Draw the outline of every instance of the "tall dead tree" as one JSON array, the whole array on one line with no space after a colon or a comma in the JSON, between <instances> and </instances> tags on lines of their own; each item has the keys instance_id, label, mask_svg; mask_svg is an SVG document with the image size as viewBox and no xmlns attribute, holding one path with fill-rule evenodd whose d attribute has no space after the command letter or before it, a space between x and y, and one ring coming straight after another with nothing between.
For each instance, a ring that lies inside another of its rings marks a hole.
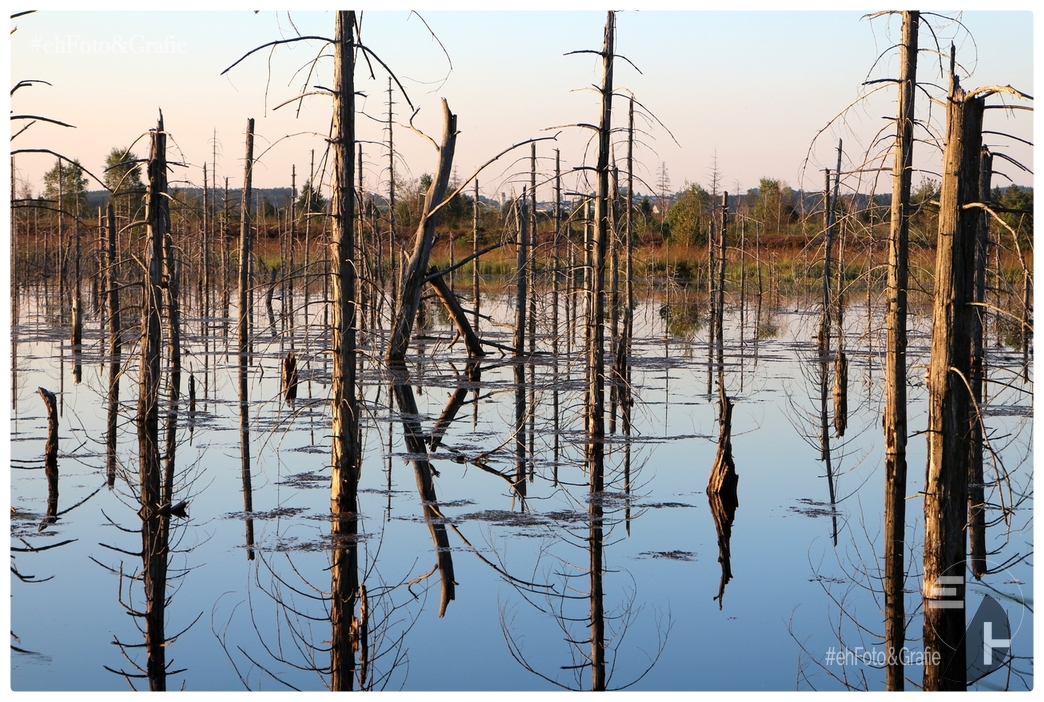
<instances>
[{"instance_id":1,"label":"tall dead tree","mask_svg":"<svg viewBox=\"0 0 1044 702\"><path fill-rule=\"evenodd\" d=\"M241 477L243 488L244 511L247 515L246 528L247 558L253 560L253 522L249 516L252 511L252 501L248 383L249 351L249 266L252 246L251 225L249 207L252 194L252 180L254 121L252 117L247 121L243 187L241 198L241 221L239 251L240 255L238 285L238 366L240 417L241 461Z\"/></svg>"},{"instance_id":2,"label":"tall dead tree","mask_svg":"<svg viewBox=\"0 0 1044 702\"><path fill-rule=\"evenodd\" d=\"M159 546L167 543L166 521L154 518L161 505L161 468L158 436L161 335L161 316L163 293L164 240L170 224L169 201L167 194L166 136L161 112L156 127L151 133L150 154L147 167L149 183L146 198L146 279L144 283L142 332L137 427L139 443L139 478L142 525L143 555L149 561L144 569L144 587L148 613L158 615L147 617L145 635L148 653L147 671L153 691L165 690L165 652L162 622L166 597L166 549Z\"/></svg>"},{"instance_id":3,"label":"tall dead tree","mask_svg":"<svg viewBox=\"0 0 1044 702\"><path fill-rule=\"evenodd\" d=\"M886 687L890 690L904 690L904 665L898 653L905 645L904 560L905 527L907 414L906 407L906 332L910 203L911 179L913 167L913 135L919 12L906 10L903 14L903 33L900 48L900 78L892 193L887 290L885 373L885 539L884 550L885 644L889 654L886 666Z\"/></svg>"},{"instance_id":4,"label":"tall dead tree","mask_svg":"<svg viewBox=\"0 0 1044 702\"><path fill-rule=\"evenodd\" d=\"M984 97L963 91L951 65L951 86L948 99L946 139L940 200L931 354L928 376L928 462L924 496L925 532L923 583L925 649L942 655L926 659L923 684L925 690L966 690L965 597L969 440L971 420L969 384L974 264L977 230L981 209L970 205L977 204Z\"/></svg>"},{"instance_id":5,"label":"tall dead tree","mask_svg":"<svg viewBox=\"0 0 1044 702\"><path fill-rule=\"evenodd\" d=\"M585 409L585 427L586 431L585 462L589 474L591 535L590 539L591 645L592 690L604 690L606 683L604 613L602 609L603 574L601 493L604 489L605 385L604 330L605 305L604 286L609 223L608 200L610 139L613 90L613 73L615 34L615 13L607 12L602 51L601 107L598 128L598 148L596 168L596 190L594 200L594 232L587 326L587 401Z\"/></svg>"},{"instance_id":6,"label":"tall dead tree","mask_svg":"<svg viewBox=\"0 0 1044 702\"><path fill-rule=\"evenodd\" d=\"M331 572L331 621L337 624L331 636L331 687L335 690L350 690L354 684L357 642L352 635L356 599L359 587L356 538L358 530L357 493L361 461L356 372L356 339L357 317L356 290L354 166L355 132L354 109L354 62L356 17L354 11L340 11L336 14L334 44L334 107L332 141L334 157L330 257L332 261L330 281L333 302L332 337L333 368L331 401L333 441L331 463L331 530L334 543Z\"/></svg>"}]
</instances>

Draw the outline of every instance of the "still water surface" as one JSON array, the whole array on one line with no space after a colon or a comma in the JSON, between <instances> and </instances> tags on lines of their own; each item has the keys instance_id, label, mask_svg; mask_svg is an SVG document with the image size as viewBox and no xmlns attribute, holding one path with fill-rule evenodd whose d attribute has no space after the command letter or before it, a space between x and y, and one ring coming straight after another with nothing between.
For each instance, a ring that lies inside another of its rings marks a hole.
<instances>
[{"instance_id":1,"label":"still water surface","mask_svg":"<svg viewBox=\"0 0 1044 702\"><path fill-rule=\"evenodd\" d=\"M838 689L845 685L883 689L884 672L858 659L840 667L830 652L882 650L881 545L883 493L881 328L867 328L865 309L846 312L844 342L849 361L848 431L837 438L830 403L827 460L823 456L821 381L833 392L833 362L822 366L814 344L819 318L801 302L762 316L758 339L751 310L726 318L725 386L734 402L733 449L739 480L739 505L727 544L722 545L704 488L716 453L718 402L709 368L705 328L665 323L659 302L646 302L636 312L632 372L634 426L628 440L619 424L607 447L603 558L608 687L655 690ZM389 401L390 379L377 358L363 361L365 453L360 488L359 578L367 588L369 665L366 686L397 690L521 690L589 687L589 498L583 466L583 370L577 342L560 339L558 355L542 354L523 368L527 420L524 435L516 431L517 372L511 358L493 352L470 377L464 351L444 326L417 340L408 368L425 432L439 425L441 439L431 454L438 516L429 524L418 492L414 461L404 446L402 418ZM322 314L313 300L309 327L298 299L292 343L302 371L298 401L289 405L280 398L279 369L292 337L258 307L248 403L250 511L245 511L234 323L187 318L182 399L177 422L175 500L188 500L187 518L172 517L165 625L168 690L326 690L330 634L329 357L323 354ZM12 550L17 575L11 577L12 685L15 690L98 690L149 689L136 666L145 666L141 584L129 578L142 572L135 413L136 345L125 346L115 480L107 485L105 431L108 367L97 323L86 331L81 382L75 383L67 336L41 294L22 298L15 327L11 451ZM1016 492L1029 493L1032 479L1032 384L1022 380L1021 354L1001 345L989 346L992 379L986 423ZM1002 602L1011 618L1018 676L1001 671L980 687L1032 687L1031 566L1024 561L969 587L969 600L989 591ZM909 441L910 649L919 651L924 439L915 434ZM48 487L42 466L47 424L38 386L59 392L59 516L52 524L45 517ZM911 316L910 428L915 433L927 424L923 371L931 327L924 317ZM1010 539L1001 524L990 531L995 563L1032 551L1031 500L1012 515ZM455 588L440 618L444 587L432 535L438 529L448 538ZM510 345L510 329L483 324L482 336ZM510 320L509 302L492 299L482 310ZM438 420L457 391L464 401L448 424ZM550 349L547 311L542 313L538 348ZM732 576L722 591L722 546L728 549ZM186 405L189 370L197 387L195 412ZM909 666L907 679L920 682L920 667ZM515 461L521 435L525 461Z\"/></svg>"}]
</instances>

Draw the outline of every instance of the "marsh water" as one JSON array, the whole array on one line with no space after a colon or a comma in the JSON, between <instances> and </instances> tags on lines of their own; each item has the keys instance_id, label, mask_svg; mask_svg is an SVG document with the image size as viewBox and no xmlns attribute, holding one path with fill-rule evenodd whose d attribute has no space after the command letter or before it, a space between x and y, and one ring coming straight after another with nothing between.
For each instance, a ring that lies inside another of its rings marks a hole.
<instances>
[{"instance_id":1,"label":"marsh water","mask_svg":"<svg viewBox=\"0 0 1044 702\"><path fill-rule=\"evenodd\" d=\"M701 305L645 295L635 312L630 382L631 424L607 423L605 491L592 496L584 469L582 330L552 329L549 293L539 300L536 353L520 362L495 351L471 366L449 323L432 312L414 340L407 368L419 415L405 418L390 397L392 380L381 359L384 338L363 332L360 362L363 454L355 550L365 612L364 659L356 686L394 690L522 690L590 687L591 617L604 616L608 689L697 690L884 688L884 671L872 658L883 649L882 543L883 521L883 331L879 306L849 305L840 335L848 359L847 426L842 437L834 424L834 362L817 351L818 307L802 298L726 311L723 379L734 405L732 446L739 479L737 510L722 522L704 492L718 441L718 390ZM256 300L246 398L240 397L233 316L185 307L178 412L161 406L162 453L173 491L161 613L166 690L326 690L330 683L332 556L346 537L333 538L330 495L330 360L322 303L294 299ZM101 317L88 315L81 352L74 354L53 292L39 285L19 290L12 330L11 478L11 680L14 690L148 690L144 571L141 510L135 418L137 345L126 339L113 451L106 447L110 363ZM985 423L993 452L987 475L1007 478L991 490L990 561L997 571L969 584L968 607L988 592L1001 603L1011 623L1014 662L978 683L979 688L1033 689L1032 558L1032 466L1032 366L995 332L988 343ZM922 502L929 318L912 313L909 354L908 647L920 651ZM38 386L56 393L59 413L58 480L53 485L43 468L48 422ZM280 366L292 348L300 369L297 399L287 402L280 389ZM511 320L510 296L491 293L481 309L494 320ZM597 604L588 571L596 532L604 566ZM418 422L427 439L424 456L407 451L403 431ZM510 346L511 327L482 320L480 336ZM430 461L435 501L421 498L419 471ZM905 673L916 684L922 675L914 660ZM600 506L597 533L590 505Z\"/></svg>"}]
</instances>

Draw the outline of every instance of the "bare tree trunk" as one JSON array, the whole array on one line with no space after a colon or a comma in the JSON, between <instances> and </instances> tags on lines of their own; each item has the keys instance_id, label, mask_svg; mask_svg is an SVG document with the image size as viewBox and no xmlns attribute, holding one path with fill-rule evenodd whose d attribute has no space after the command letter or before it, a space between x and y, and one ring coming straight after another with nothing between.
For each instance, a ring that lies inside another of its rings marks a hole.
<instances>
[{"instance_id":1,"label":"bare tree trunk","mask_svg":"<svg viewBox=\"0 0 1044 702\"><path fill-rule=\"evenodd\" d=\"M520 202L516 204L517 222L516 267L515 277L516 287L516 296L515 325L513 337L514 355L518 357L524 355L525 333L527 314L526 302L528 295L528 278L526 274L527 266L529 216L528 205L525 186L523 186L523 192Z\"/></svg>"},{"instance_id":2,"label":"bare tree trunk","mask_svg":"<svg viewBox=\"0 0 1044 702\"><path fill-rule=\"evenodd\" d=\"M334 155L332 209L333 232L330 248L332 267L330 280L333 302L332 337L332 381L331 534L336 545L332 552L331 579L331 687L335 690L348 690L354 686L357 642L352 636L356 599L359 588L356 537L358 529L357 496L361 459L356 373L356 337L357 319L355 237L355 209L353 161L355 147L354 90L355 12L339 11L335 18L334 75L335 94L332 139Z\"/></svg>"},{"instance_id":3,"label":"bare tree trunk","mask_svg":"<svg viewBox=\"0 0 1044 702\"><path fill-rule=\"evenodd\" d=\"M633 264L633 155L634 133L634 98L629 101L628 126L627 174L626 232L625 295L625 304L623 324L623 337L621 343L622 351L620 355L623 364L622 379L624 386L622 421L625 435L630 435L631 425L631 363L630 359L633 330L634 289L633 282L634 273Z\"/></svg>"},{"instance_id":4,"label":"bare tree trunk","mask_svg":"<svg viewBox=\"0 0 1044 702\"><path fill-rule=\"evenodd\" d=\"M395 210L396 206L393 125L392 78L388 77L388 113L387 117L389 170L389 244L388 252L389 268L389 286L391 290L390 317L394 320L398 309L398 279L396 273L399 256L396 247L396 225Z\"/></svg>"},{"instance_id":5,"label":"bare tree trunk","mask_svg":"<svg viewBox=\"0 0 1044 702\"><path fill-rule=\"evenodd\" d=\"M249 351L249 264L251 253L251 226L249 206L252 193L252 179L254 120L249 118L247 124L244 175L240 212L241 216L238 285L238 317L237 321L239 398L240 408L241 475L244 503L247 555L247 560L254 560L253 520L249 517L252 512L252 499L248 383Z\"/></svg>"},{"instance_id":6,"label":"bare tree trunk","mask_svg":"<svg viewBox=\"0 0 1044 702\"><path fill-rule=\"evenodd\" d=\"M987 573L986 556L986 535L983 475L983 436L982 413L984 374L984 331L987 252L989 233L989 217L981 215L976 236L973 290L973 300L975 304L971 317L971 335L970 380L972 401L978 413L973 415L969 445L968 507L969 555L971 571L976 578L980 578ZM979 188L978 201L984 203L990 202L991 196L992 154L984 146L980 158Z\"/></svg>"},{"instance_id":7,"label":"bare tree trunk","mask_svg":"<svg viewBox=\"0 0 1044 702\"><path fill-rule=\"evenodd\" d=\"M144 584L148 615L146 621L147 673L152 691L165 691L165 655L163 625L163 615L166 599L166 548L165 520L154 518L161 505L161 468L158 442L159 390L160 377L163 246L170 222L165 152L166 136L161 113L156 128L152 133L148 171L149 181L146 209L147 231L147 278L144 290L138 413L139 475L142 522L143 557L146 561Z\"/></svg>"},{"instance_id":8,"label":"bare tree trunk","mask_svg":"<svg viewBox=\"0 0 1044 702\"><path fill-rule=\"evenodd\" d=\"M585 426L586 432L585 463L589 473L591 533L590 544L591 642L592 690L604 690L606 683L604 613L602 609L602 511L600 496L603 491L605 419L604 414L605 407L604 310L605 306L604 285L609 222L608 201L609 163L615 32L615 13L609 11L607 15L602 53L603 71L596 171L597 184L594 204L595 214L589 310L587 320L587 378L588 396L585 408Z\"/></svg>"},{"instance_id":9,"label":"bare tree trunk","mask_svg":"<svg viewBox=\"0 0 1044 702\"><path fill-rule=\"evenodd\" d=\"M307 342L310 325L309 307L311 274L311 239L310 235L311 229L311 207L314 189L314 150L311 150L308 200L305 204L305 224L304 269L304 305L305 327L305 337Z\"/></svg>"},{"instance_id":10,"label":"bare tree trunk","mask_svg":"<svg viewBox=\"0 0 1044 702\"><path fill-rule=\"evenodd\" d=\"M727 202L728 192L723 192L721 197L718 254L716 262L718 266L716 290L717 298L715 303L716 313L715 333L716 333L715 343L717 351L717 360L719 379L719 385L722 380L723 366L723 332L724 302L727 258L726 256L727 248L728 208Z\"/></svg>"},{"instance_id":11,"label":"bare tree trunk","mask_svg":"<svg viewBox=\"0 0 1044 702\"><path fill-rule=\"evenodd\" d=\"M474 330L477 334L479 330L480 308L480 272L479 249L479 190L478 179L476 178L474 184L473 213L473 259L472 263L473 269L473 324Z\"/></svg>"},{"instance_id":12,"label":"bare tree trunk","mask_svg":"<svg viewBox=\"0 0 1044 702\"><path fill-rule=\"evenodd\" d=\"M903 12L903 34L900 52L900 82L892 192L887 293L885 372L885 537L884 552L885 643L888 654L886 666L886 689L904 690L904 664L899 654L905 645L904 560L907 467L906 460L907 425L906 394L906 352L907 344L906 331L910 197L913 155L914 101L915 96L919 13L915 11Z\"/></svg>"},{"instance_id":13,"label":"bare tree trunk","mask_svg":"<svg viewBox=\"0 0 1044 702\"><path fill-rule=\"evenodd\" d=\"M38 391L45 404L48 423L48 431L44 454L44 468L48 486L48 494L46 518L41 527L45 524L53 523L57 515L59 474L57 458L58 448L58 413L55 393L39 386Z\"/></svg>"},{"instance_id":14,"label":"bare tree trunk","mask_svg":"<svg viewBox=\"0 0 1044 702\"><path fill-rule=\"evenodd\" d=\"M473 330L467 318L466 312L461 306L457 298L442 276L435 270L430 270L428 280L438 296L443 303L454 322L460 335L464 339L467 350L470 357L477 357L485 355L481 342Z\"/></svg>"},{"instance_id":15,"label":"bare tree trunk","mask_svg":"<svg viewBox=\"0 0 1044 702\"><path fill-rule=\"evenodd\" d=\"M940 201L931 358L928 374L929 403L928 422L928 466L925 489L924 606L924 649L941 653L940 659L926 660L923 686L925 690L966 690L965 598L966 532L968 509L968 444L971 420L969 387L972 307L975 247L980 208L965 206L977 202L984 97L968 97L951 71L952 85L948 102L946 143Z\"/></svg>"},{"instance_id":16,"label":"bare tree trunk","mask_svg":"<svg viewBox=\"0 0 1044 702\"><path fill-rule=\"evenodd\" d=\"M122 343L117 268L116 264L117 250L117 234L114 208L111 200L107 207L106 216L107 245L106 250L109 330L110 369L107 402L106 458L107 485L111 488L115 485L117 416Z\"/></svg>"},{"instance_id":17,"label":"bare tree trunk","mask_svg":"<svg viewBox=\"0 0 1044 702\"><path fill-rule=\"evenodd\" d=\"M79 210L79 202L77 202L77 215L74 230L74 264L71 331L71 339L72 349L76 360L75 368L80 368L79 358L81 353L83 317L81 290L81 232ZM80 383L80 373L75 371L75 382Z\"/></svg>"},{"instance_id":18,"label":"bare tree trunk","mask_svg":"<svg viewBox=\"0 0 1044 702\"><path fill-rule=\"evenodd\" d=\"M452 167L456 135L456 116L451 113L447 101L443 99L444 132L439 150L439 163L431 184L425 196L423 211L416 233L414 250L405 273L402 286L401 304L395 315L390 342L386 357L389 362L402 362L405 358L418 308L420 304L422 287L427 273L429 256L435 240L435 231L438 218L438 208L442 203L445 196Z\"/></svg>"},{"instance_id":19,"label":"bare tree trunk","mask_svg":"<svg viewBox=\"0 0 1044 702\"><path fill-rule=\"evenodd\" d=\"M203 213L201 235L201 284L200 288L202 292L201 296L203 303L203 313L204 321L209 315L210 271L210 228L211 224L210 209L210 193L208 183L208 176L207 165L204 160L203 167Z\"/></svg>"}]
</instances>

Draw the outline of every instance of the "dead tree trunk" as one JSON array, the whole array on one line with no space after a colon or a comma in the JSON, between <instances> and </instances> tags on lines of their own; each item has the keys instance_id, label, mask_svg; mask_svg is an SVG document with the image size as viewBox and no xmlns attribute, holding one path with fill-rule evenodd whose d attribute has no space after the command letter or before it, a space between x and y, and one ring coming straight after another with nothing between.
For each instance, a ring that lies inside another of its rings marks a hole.
<instances>
[{"instance_id":1,"label":"dead tree trunk","mask_svg":"<svg viewBox=\"0 0 1044 702\"><path fill-rule=\"evenodd\" d=\"M838 154L837 166L833 196L831 196L831 182L829 169L827 169L825 178L826 186L824 191L825 225L825 248L822 293L823 314L820 334L822 339L828 337L831 332L832 323L830 309L830 292L832 252L836 214L836 207L838 195L842 157L842 143L840 139L837 148ZM822 349L830 346L821 340L820 345Z\"/></svg>"},{"instance_id":2,"label":"dead tree trunk","mask_svg":"<svg viewBox=\"0 0 1044 702\"><path fill-rule=\"evenodd\" d=\"M968 445L971 417L969 388L972 306L976 230L981 209L967 206L978 201L978 183L984 98L967 95L953 74L947 113L947 133L940 201L931 358L928 374L929 403L928 422L928 463L924 502L925 524L924 572L924 649L942 654L925 662L923 689L928 690L966 690L965 597L966 541L968 486Z\"/></svg>"},{"instance_id":3,"label":"dead tree trunk","mask_svg":"<svg viewBox=\"0 0 1044 702\"><path fill-rule=\"evenodd\" d=\"M299 374L295 352L291 349L285 357L282 366L282 385L284 400L288 403L292 403L296 400L299 381Z\"/></svg>"},{"instance_id":4,"label":"dead tree trunk","mask_svg":"<svg viewBox=\"0 0 1044 702\"><path fill-rule=\"evenodd\" d=\"M417 228L414 249L403 278L401 302L394 319L391 338L386 357L389 362L402 362L405 358L418 308L420 304L422 287L427 273L429 257L434 241L439 209L445 196L451 172L456 138L456 116L450 112L447 101L442 99L444 131L439 149L439 164L425 197L422 216Z\"/></svg>"},{"instance_id":5,"label":"dead tree trunk","mask_svg":"<svg viewBox=\"0 0 1044 702\"><path fill-rule=\"evenodd\" d=\"M200 287L203 306L203 315L205 319L209 316L210 276L210 230L211 222L210 211L211 205L207 165L204 160L203 167L203 205L201 235L201 263L202 267Z\"/></svg>"},{"instance_id":6,"label":"dead tree trunk","mask_svg":"<svg viewBox=\"0 0 1044 702\"><path fill-rule=\"evenodd\" d=\"M480 340L474 332L468 319L466 312L460 304L456 296L446 283L442 275L436 270L432 269L429 273L427 280L432 286L439 298L443 303L454 322L460 335L464 339L467 350L470 357L478 357L486 355Z\"/></svg>"},{"instance_id":7,"label":"dead tree trunk","mask_svg":"<svg viewBox=\"0 0 1044 702\"><path fill-rule=\"evenodd\" d=\"M114 208L111 201L106 210L106 226L107 238L106 242L107 286L108 297L110 370L107 400L106 461L107 483L110 488L115 485L117 417L122 346L117 269L116 263L117 249L117 234Z\"/></svg>"},{"instance_id":8,"label":"dead tree trunk","mask_svg":"<svg viewBox=\"0 0 1044 702\"><path fill-rule=\"evenodd\" d=\"M59 474L57 461L58 445L58 413L55 393L39 386L38 391L45 404L48 423L48 430L44 454L44 468L48 486L48 493L46 518L41 525L41 529L54 521L57 515Z\"/></svg>"},{"instance_id":9,"label":"dead tree trunk","mask_svg":"<svg viewBox=\"0 0 1044 702\"><path fill-rule=\"evenodd\" d=\"M847 397L848 375L848 364L846 355L839 347L836 357L834 371L834 387L833 391L834 411L834 425L837 438L843 437L847 428Z\"/></svg>"},{"instance_id":10,"label":"dead tree trunk","mask_svg":"<svg viewBox=\"0 0 1044 702\"><path fill-rule=\"evenodd\" d=\"M513 337L514 354L516 358L524 355L525 333L527 314L526 302L528 295L528 285L527 266L529 218L528 201L525 185L522 196L516 205L517 221L516 266L516 296L515 325Z\"/></svg>"},{"instance_id":11,"label":"dead tree trunk","mask_svg":"<svg viewBox=\"0 0 1044 702\"><path fill-rule=\"evenodd\" d=\"M536 273L537 261L536 257L537 243L537 207L536 184L536 142L531 144L531 164L529 198L529 216L528 220L530 224L529 235L526 242L528 251L527 258L527 303L529 307L527 316L528 350L531 357L535 352L536 322Z\"/></svg>"},{"instance_id":12,"label":"dead tree trunk","mask_svg":"<svg viewBox=\"0 0 1044 702\"><path fill-rule=\"evenodd\" d=\"M630 358L633 333L634 288L633 249L633 164L634 126L634 98L629 101L627 156L627 192L625 222L625 284L622 332L617 355L618 378L622 384L621 405L621 419L625 436L629 436L631 429L631 363Z\"/></svg>"},{"instance_id":13,"label":"dead tree trunk","mask_svg":"<svg viewBox=\"0 0 1044 702\"><path fill-rule=\"evenodd\" d=\"M480 273L479 250L479 192L478 179L476 178L474 184L473 211L473 259L472 263L473 269L472 275L473 289L473 328L477 334L479 329L480 309Z\"/></svg>"},{"instance_id":14,"label":"dead tree trunk","mask_svg":"<svg viewBox=\"0 0 1044 702\"><path fill-rule=\"evenodd\" d=\"M180 391L181 355L180 330L181 326L179 301L180 291L180 265L175 256L172 235L168 230L164 238L164 270L165 292L165 304L167 311L168 343L170 356L169 361L171 370L170 391L172 395L172 402L176 402Z\"/></svg>"},{"instance_id":15,"label":"dead tree trunk","mask_svg":"<svg viewBox=\"0 0 1044 702\"><path fill-rule=\"evenodd\" d=\"M251 240L249 203L251 196L251 181L252 177L254 120L250 117L247 122L246 139L246 155L241 206L241 220L239 250L238 291L238 318L237 322L238 342L239 380L242 395L246 395L249 342L248 329L249 312L248 308L249 266L251 251Z\"/></svg>"},{"instance_id":16,"label":"dead tree trunk","mask_svg":"<svg viewBox=\"0 0 1044 702\"><path fill-rule=\"evenodd\" d=\"M348 690L354 686L357 641L352 634L358 589L357 514L357 492L361 460L356 373L356 332L357 324L354 172L355 127L354 116L354 30L356 22L355 12L341 11L336 14L334 45L334 110L332 136L333 153L332 236L330 251L332 262L330 281L333 302L332 337L332 379L331 532L335 545L332 554L331 581L331 687L335 690Z\"/></svg>"},{"instance_id":17,"label":"dead tree trunk","mask_svg":"<svg viewBox=\"0 0 1044 702\"><path fill-rule=\"evenodd\" d=\"M986 572L986 536L983 473L983 430L981 410L983 399L984 371L984 331L987 254L989 231L989 216L980 216L977 232L975 250L973 293L974 308L971 317L971 337L970 380L972 400L979 413L972 418L969 452L969 489L968 518L970 567L974 576L980 579ZM978 202L988 203L991 198L992 155L984 146L980 158L979 191Z\"/></svg>"},{"instance_id":18,"label":"dead tree trunk","mask_svg":"<svg viewBox=\"0 0 1044 702\"><path fill-rule=\"evenodd\" d=\"M161 113L156 128L152 133L148 172L149 181L146 203L147 236L146 253L147 276L144 289L138 413L139 463L139 479L142 523L143 557L146 561L144 584L147 612L145 637L148 654L147 671L152 691L165 690L165 655L163 627L163 615L166 599L166 549L160 547L166 544L165 520L155 518L161 504L161 469L158 436L161 330L163 248L164 240L170 224L165 153L166 137Z\"/></svg>"},{"instance_id":19,"label":"dead tree trunk","mask_svg":"<svg viewBox=\"0 0 1044 702\"><path fill-rule=\"evenodd\" d=\"M585 462L589 472L591 532L590 568L591 614L591 650L592 690L604 690L606 682L604 614L602 610L602 511L600 496L604 489L604 469L605 405L604 310L605 306L604 287L609 218L608 201L609 164L615 32L615 13L608 12L602 51L603 71L596 171L595 215L589 309L587 320L587 401L585 409L585 427L586 431Z\"/></svg>"},{"instance_id":20,"label":"dead tree trunk","mask_svg":"<svg viewBox=\"0 0 1044 702\"><path fill-rule=\"evenodd\" d=\"M732 454L731 433L731 424L733 405L732 401L726 395L723 384L719 383L719 433L718 448L715 461L710 474L707 490L708 494L716 494L726 501L737 501L737 494L738 476L736 472Z\"/></svg>"},{"instance_id":21,"label":"dead tree trunk","mask_svg":"<svg viewBox=\"0 0 1044 702\"><path fill-rule=\"evenodd\" d=\"M251 199L252 183L254 120L250 118L247 123L243 188L241 198L240 255L238 281L238 364L241 454L241 477L244 503L247 555L247 560L254 560L253 520L249 517L252 511L252 492L248 390L249 344L249 264L251 253L251 240L249 204Z\"/></svg>"},{"instance_id":22,"label":"dead tree trunk","mask_svg":"<svg viewBox=\"0 0 1044 702\"><path fill-rule=\"evenodd\" d=\"M919 13L915 11L903 12L903 35L900 50L900 81L892 194L887 293L885 372L885 537L884 552L885 644L889 654L886 667L886 689L904 690L904 665L899 653L905 644L904 559L905 528L907 415L906 406L906 326L908 270L908 242L913 146L914 104Z\"/></svg>"}]
</instances>

